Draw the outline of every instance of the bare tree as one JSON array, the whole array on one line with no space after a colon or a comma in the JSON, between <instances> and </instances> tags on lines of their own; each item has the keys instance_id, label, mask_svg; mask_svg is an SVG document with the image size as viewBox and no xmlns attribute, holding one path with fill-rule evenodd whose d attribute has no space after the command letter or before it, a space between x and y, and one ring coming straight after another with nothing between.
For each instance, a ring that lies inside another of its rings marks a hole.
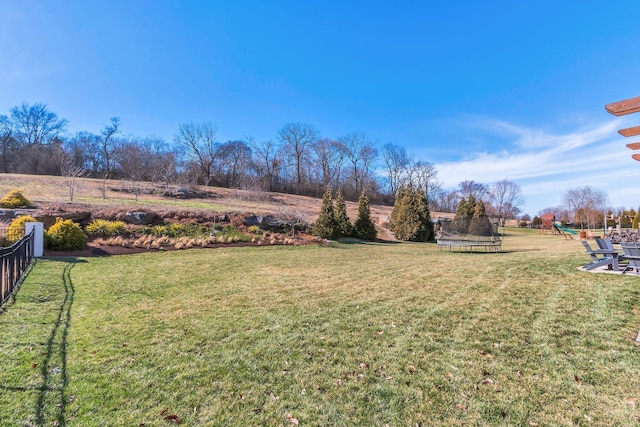
<instances>
[{"instance_id":1,"label":"bare tree","mask_svg":"<svg viewBox=\"0 0 640 427\"><path fill-rule=\"evenodd\" d=\"M69 196L70 202L74 201L75 193L78 187L78 179L87 175L86 169L80 164L76 163L76 159L71 155L66 155L62 156L61 167L61 173L64 179L65 184L69 191Z\"/></svg>"},{"instance_id":2,"label":"bare tree","mask_svg":"<svg viewBox=\"0 0 640 427\"><path fill-rule=\"evenodd\" d=\"M387 182L390 195L395 195L400 187L406 182L406 171L410 163L410 160L404 148L396 144L388 143L382 147L383 158L386 168Z\"/></svg>"},{"instance_id":3,"label":"bare tree","mask_svg":"<svg viewBox=\"0 0 640 427\"><path fill-rule=\"evenodd\" d=\"M411 161L406 167L406 174L410 185L416 188L423 190L427 197L430 198L432 193L439 187L440 183L436 181L437 175L437 171L434 165L428 162L417 160L419 161Z\"/></svg>"},{"instance_id":4,"label":"bare tree","mask_svg":"<svg viewBox=\"0 0 640 427\"><path fill-rule=\"evenodd\" d=\"M574 214L575 222L580 224L582 229L586 223L587 228L592 228L598 220L604 216L606 212L606 206L608 202L608 198L606 193L588 186L578 187L569 190L564 194L563 199L565 204Z\"/></svg>"},{"instance_id":5,"label":"bare tree","mask_svg":"<svg viewBox=\"0 0 640 427\"><path fill-rule=\"evenodd\" d=\"M15 157L16 141L14 135L13 126L7 115L0 115L0 171L6 173L11 172Z\"/></svg>"},{"instance_id":6,"label":"bare tree","mask_svg":"<svg viewBox=\"0 0 640 427\"><path fill-rule=\"evenodd\" d=\"M441 189L434 194L434 197L429 199L430 204L433 201L434 211L445 212L455 212L457 208L460 199L458 193L455 191L449 191Z\"/></svg>"},{"instance_id":7,"label":"bare tree","mask_svg":"<svg viewBox=\"0 0 640 427\"><path fill-rule=\"evenodd\" d=\"M248 175L251 162L251 148L243 141L228 141L221 145L218 150L218 154L220 161L220 172L224 177L224 185L230 188L237 188L241 186L241 183L246 182L245 177Z\"/></svg>"},{"instance_id":8,"label":"bare tree","mask_svg":"<svg viewBox=\"0 0 640 427\"><path fill-rule=\"evenodd\" d=\"M253 137L248 137L247 139L253 153L255 159L254 166L255 166L257 175L262 178L263 184L263 189L267 191L274 191L277 178L281 163L278 153L278 147L271 141L265 141L261 143L257 143Z\"/></svg>"},{"instance_id":9,"label":"bare tree","mask_svg":"<svg viewBox=\"0 0 640 427\"><path fill-rule=\"evenodd\" d=\"M67 123L66 119L59 119L57 115L47 109L46 105L38 103L31 105L24 103L19 106L14 107L10 109L11 117L11 121L15 133L14 135L22 154L27 173L41 173L41 164L52 159L50 151L50 144L55 141L64 130Z\"/></svg>"},{"instance_id":10,"label":"bare tree","mask_svg":"<svg viewBox=\"0 0 640 427\"><path fill-rule=\"evenodd\" d=\"M319 174L319 180L322 186L322 191L329 187L337 187L340 177L340 172L345 161L344 150L339 142L329 138L320 138L313 146L313 150L315 154L315 160Z\"/></svg>"},{"instance_id":11,"label":"bare tree","mask_svg":"<svg viewBox=\"0 0 640 427\"><path fill-rule=\"evenodd\" d=\"M115 169L114 156L117 149L117 144L113 136L120 132L120 119L117 117L111 117L111 124L105 126L101 132L101 138L97 139L98 144L97 151L99 162L99 170L103 180L102 191L102 198L106 200L106 194L107 180L111 178L114 170Z\"/></svg>"},{"instance_id":12,"label":"bare tree","mask_svg":"<svg viewBox=\"0 0 640 427\"><path fill-rule=\"evenodd\" d=\"M339 138L347 162L350 166L350 173L353 184L353 192L352 197L356 199L365 189L365 182L370 177L373 163L377 157L378 153L375 146L363 132L353 132Z\"/></svg>"},{"instance_id":13,"label":"bare tree","mask_svg":"<svg viewBox=\"0 0 640 427\"><path fill-rule=\"evenodd\" d=\"M134 137L130 137L121 140L114 154L114 158L118 163L121 176L129 181L129 191L133 193L137 201L144 188L142 181L151 181L153 172L153 156L151 147L149 141L141 140Z\"/></svg>"},{"instance_id":14,"label":"bare tree","mask_svg":"<svg viewBox=\"0 0 640 427\"><path fill-rule=\"evenodd\" d=\"M489 194L489 200L503 226L506 219L515 219L520 211L520 207L524 202L520 187L514 182L504 179L503 180L495 182L491 187Z\"/></svg>"},{"instance_id":15,"label":"bare tree","mask_svg":"<svg viewBox=\"0 0 640 427\"><path fill-rule=\"evenodd\" d=\"M466 180L459 183L459 190L460 196L468 200L471 195L477 200L481 200L484 201L489 191L487 184L478 183L472 180Z\"/></svg>"},{"instance_id":16,"label":"bare tree","mask_svg":"<svg viewBox=\"0 0 640 427\"><path fill-rule=\"evenodd\" d=\"M167 185L175 180L177 176L178 160L178 155L162 138L155 136L151 136L143 139L143 144L146 148L151 170L147 172L145 179L155 182L161 182Z\"/></svg>"},{"instance_id":17,"label":"bare tree","mask_svg":"<svg viewBox=\"0 0 640 427\"><path fill-rule=\"evenodd\" d=\"M292 237L296 237L296 230L303 229L307 227L309 222L308 217L302 210L298 209L281 209L278 213L278 218L291 229Z\"/></svg>"},{"instance_id":18,"label":"bare tree","mask_svg":"<svg viewBox=\"0 0 640 427\"><path fill-rule=\"evenodd\" d=\"M178 132L175 136L175 142L185 148L187 157L196 165L200 172L204 185L209 185L213 176L215 163L219 144L216 140L217 126L211 122L205 122L201 123L189 123L180 125Z\"/></svg>"},{"instance_id":19,"label":"bare tree","mask_svg":"<svg viewBox=\"0 0 640 427\"><path fill-rule=\"evenodd\" d=\"M101 155L100 150L101 140L102 136L83 131L75 134L67 143L67 151L72 152L75 164L81 164L86 169L88 173L96 177L100 176L101 166Z\"/></svg>"},{"instance_id":20,"label":"bare tree","mask_svg":"<svg viewBox=\"0 0 640 427\"><path fill-rule=\"evenodd\" d=\"M29 145L45 145L50 143L63 132L67 122L65 119L59 119L57 115L47 109L46 105L38 103L31 105L24 103L20 106L17 106L10 109L12 122L16 129L18 136L22 143Z\"/></svg>"},{"instance_id":21,"label":"bare tree","mask_svg":"<svg viewBox=\"0 0 640 427\"><path fill-rule=\"evenodd\" d=\"M286 123L278 132L278 137L286 157L292 161L294 170L295 189L298 194L305 179L306 172L304 168L309 164L310 152L312 146L318 138L321 133L313 126L306 123Z\"/></svg>"}]
</instances>

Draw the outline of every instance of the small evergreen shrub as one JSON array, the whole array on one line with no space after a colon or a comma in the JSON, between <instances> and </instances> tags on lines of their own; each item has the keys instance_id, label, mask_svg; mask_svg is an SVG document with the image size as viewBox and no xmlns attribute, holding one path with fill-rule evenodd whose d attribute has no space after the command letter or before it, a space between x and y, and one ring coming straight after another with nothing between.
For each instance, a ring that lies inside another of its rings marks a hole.
<instances>
[{"instance_id":1,"label":"small evergreen shrub","mask_svg":"<svg viewBox=\"0 0 640 427\"><path fill-rule=\"evenodd\" d=\"M45 243L48 243L48 248L55 250L78 250L86 248L87 238L80 226L69 219L67 220L62 220L58 218L55 224L51 226L47 232L49 238L45 239Z\"/></svg>"},{"instance_id":2,"label":"small evergreen shrub","mask_svg":"<svg viewBox=\"0 0 640 427\"><path fill-rule=\"evenodd\" d=\"M12 190L0 200L0 207L4 208L13 209L21 207L29 207L31 204L31 202L23 196L21 190Z\"/></svg>"},{"instance_id":3,"label":"small evergreen shrub","mask_svg":"<svg viewBox=\"0 0 640 427\"><path fill-rule=\"evenodd\" d=\"M31 216L27 215L23 215L13 219L7 229L5 240L4 244L8 246L11 245L19 240L24 236L25 232L25 222L37 222L37 220Z\"/></svg>"}]
</instances>

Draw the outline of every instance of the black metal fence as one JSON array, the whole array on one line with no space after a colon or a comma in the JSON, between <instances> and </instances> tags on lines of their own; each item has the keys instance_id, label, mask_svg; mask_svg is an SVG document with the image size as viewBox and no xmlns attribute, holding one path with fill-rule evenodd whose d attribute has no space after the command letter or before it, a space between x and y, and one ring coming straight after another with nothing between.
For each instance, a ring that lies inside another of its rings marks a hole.
<instances>
[{"instance_id":1,"label":"black metal fence","mask_svg":"<svg viewBox=\"0 0 640 427\"><path fill-rule=\"evenodd\" d=\"M31 232L23 237L17 242L9 247L0 249L0 306L6 302L19 285L33 258L34 252L34 229Z\"/></svg>"}]
</instances>

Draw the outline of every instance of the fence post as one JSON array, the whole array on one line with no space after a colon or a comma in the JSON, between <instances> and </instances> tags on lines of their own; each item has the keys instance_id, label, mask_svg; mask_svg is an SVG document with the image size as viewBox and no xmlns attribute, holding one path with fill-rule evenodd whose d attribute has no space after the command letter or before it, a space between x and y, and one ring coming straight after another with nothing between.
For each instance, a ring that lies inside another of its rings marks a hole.
<instances>
[{"instance_id":1,"label":"fence post","mask_svg":"<svg viewBox=\"0 0 640 427\"><path fill-rule=\"evenodd\" d=\"M35 257L43 257L44 241L44 232L43 223L39 222L25 222L25 234L29 234L32 230L34 231L33 246L32 245L33 250L32 255Z\"/></svg>"}]
</instances>

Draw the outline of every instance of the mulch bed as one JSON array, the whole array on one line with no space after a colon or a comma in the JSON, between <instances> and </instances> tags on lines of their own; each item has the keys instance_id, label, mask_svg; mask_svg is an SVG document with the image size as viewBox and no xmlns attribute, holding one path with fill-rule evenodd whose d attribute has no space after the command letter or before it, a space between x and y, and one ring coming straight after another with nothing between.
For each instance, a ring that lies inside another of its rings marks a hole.
<instances>
[{"instance_id":1,"label":"mulch bed","mask_svg":"<svg viewBox=\"0 0 640 427\"><path fill-rule=\"evenodd\" d=\"M44 257L92 257L103 256L126 255L150 252L167 252L179 250L204 249L257 246L258 247L281 245L286 245L281 240L276 243L267 245L250 242L218 243L209 244L205 247L195 246L188 249L177 249L173 246L168 246L161 249L150 249L138 247L107 245L97 245L93 242L89 242L84 250L67 251L57 251L44 249ZM305 236L295 241L295 245L319 244L321 241L313 236Z\"/></svg>"}]
</instances>

